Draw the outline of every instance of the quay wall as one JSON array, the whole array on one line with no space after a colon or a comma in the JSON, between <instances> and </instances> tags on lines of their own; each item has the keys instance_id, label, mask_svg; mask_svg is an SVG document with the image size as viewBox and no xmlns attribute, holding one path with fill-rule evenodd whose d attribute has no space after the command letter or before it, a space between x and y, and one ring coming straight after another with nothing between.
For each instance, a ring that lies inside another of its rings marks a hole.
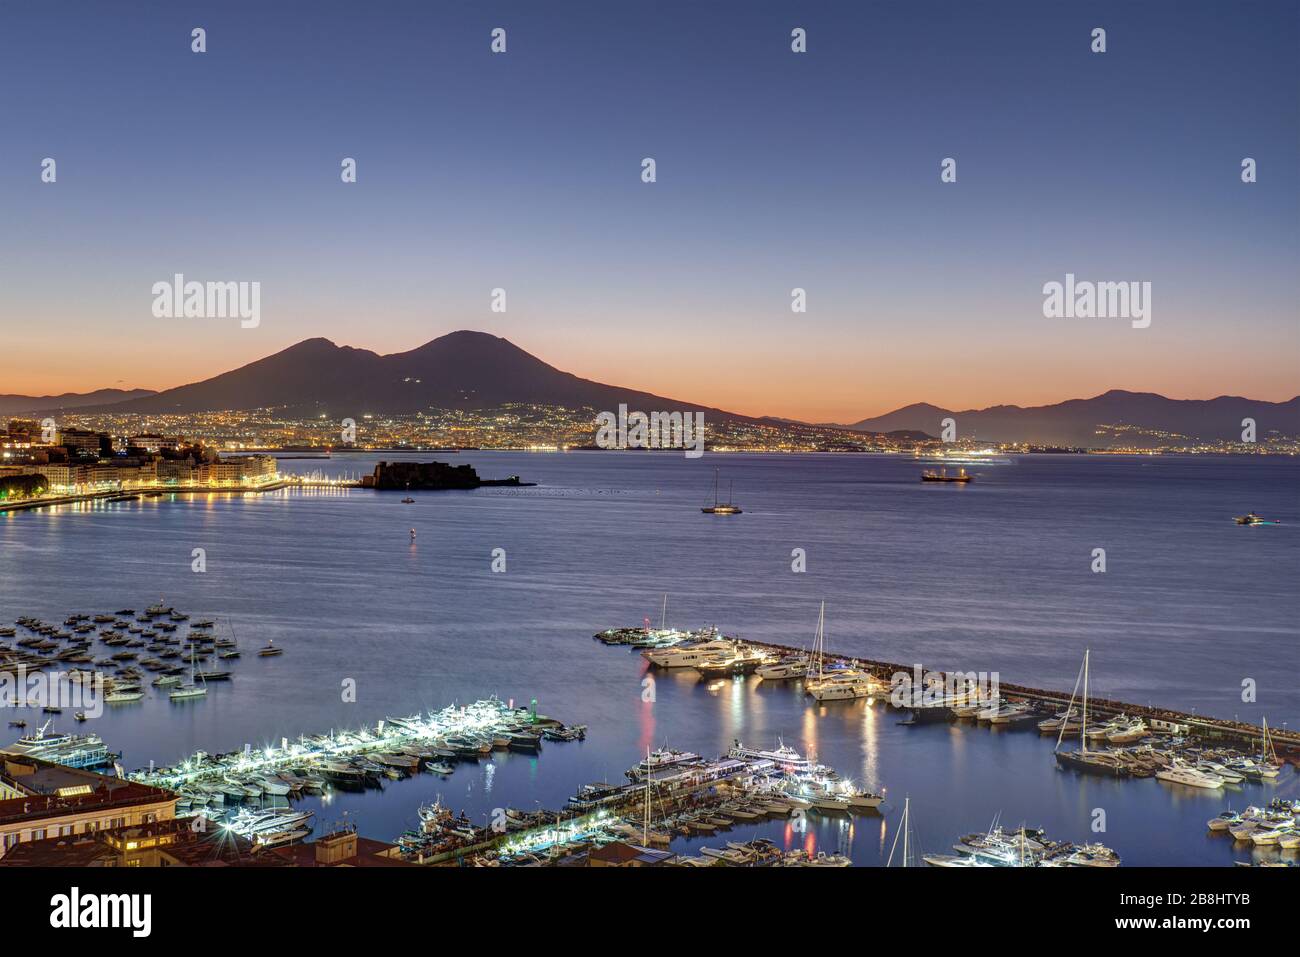
<instances>
[{"instance_id":1,"label":"quay wall","mask_svg":"<svg viewBox=\"0 0 1300 957\"><path fill-rule=\"evenodd\" d=\"M1263 728L1246 723L1195 715L1183 712L1106 699L1097 699L1089 696L1089 710L1106 715L1125 714L1188 725L1197 736L1249 747L1258 747L1262 739ZM999 681L999 690L1008 695L1064 708L1070 701L1071 693L1026 686ZM912 674L914 666L839 654L828 651L826 657L847 662L888 682L895 673ZM1269 734L1280 756L1300 768L1300 732L1269 728ZM807 649L768 642L745 640L746 644L784 654L797 655L805 654Z\"/></svg>"}]
</instances>

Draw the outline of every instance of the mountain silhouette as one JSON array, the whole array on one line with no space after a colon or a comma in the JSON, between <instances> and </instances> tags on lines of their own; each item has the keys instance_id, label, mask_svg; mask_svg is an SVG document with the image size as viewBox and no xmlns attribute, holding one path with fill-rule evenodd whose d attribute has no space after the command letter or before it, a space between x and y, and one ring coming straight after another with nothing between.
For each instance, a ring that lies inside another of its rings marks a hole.
<instances>
[{"instance_id":1,"label":"mountain silhouette","mask_svg":"<svg viewBox=\"0 0 1300 957\"><path fill-rule=\"evenodd\" d=\"M1254 419L1259 441L1271 435L1300 436L1300 397L1277 403L1226 395L1208 400L1178 400L1151 393L1112 390L1089 399L1074 399L1050 405L1031 407L1001 405L978 410L952 411L925 403L918 403L844 427L859 431L921 430L940 436L943 418L954 418L958 438L1084 447L1178 445L1178 436L1204 441L1211 440L1241 441L1244 418Z\"/></svg>"},{"instance_id":2,"label":"mountain silhouette","mask_svg":"<svg viewBox=\"0 0 1300 957\"><path fill-rule=\"evenodd\" d=\"M444 335L410 351L386 355L336 344L324 337L305 340L270 356L205 380L110 406L114 412L147 413L190 413L275 407L294 413L340 417L371 413L410 413L432 408L491 408L506 403L531 403L614 411L623 402L634 412L702 410L730 418L748 419L733 413L584 379L554 368L505 339L481 332L459 331Z\"/></svg>"},{"instance_id":3,"label":"mountain silhouette","mask_svg":"<svg viewBox=\"0 0 1300 957\"><path fill-rule=\"evenodd\" d=\"M156 394L153 390L138 389L126 390L108 388L86 393L66 393L58 395L34 396L11 394L0 394L0 415L13 415L22 413L55 412L66 409L82 409L93 406L99 406Z\"/></svg>"}]
</instances>

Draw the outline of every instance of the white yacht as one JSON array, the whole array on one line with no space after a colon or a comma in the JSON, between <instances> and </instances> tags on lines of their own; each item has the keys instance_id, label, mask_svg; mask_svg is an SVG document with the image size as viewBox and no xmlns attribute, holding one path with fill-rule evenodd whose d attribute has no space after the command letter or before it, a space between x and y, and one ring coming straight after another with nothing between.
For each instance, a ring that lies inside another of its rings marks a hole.
<instances>
[{"instance_id":1,"label":"white yacht","mask_svg":"<svg viewBox=\"0 0 1300 957\"><path fill-rule=\"evenodd\" d=\"M729 751L727 756L747 760L768 760L786 771L812 771L816 766L812 761L802 756L797 750L785 745L780 740L778 748L771 750L746 747L737 739Z\"/></svg>"},{"instance_id":2,"label":"white yacht","mask_svg":"<svg viewBox=\"0 0 1300 957\"><path fill-rule=\"evenodd\" d=\"M765 680L773 681L786 680L805 677L808 673L809 665L807 657L803 656L792 656L771 664L759 667L756 672L757 676Z\"/></svg>"},{"instance_id":3,"label":"white yacht","mask_svg":"<svg viewBox=\"0 0 1300 957\"><path fill-rule=\"evenodd\" d=\"M625 773L635 781L641 781L667 768L701 760L700 755L687 751L679 751L667 748L660 748L648 753L647 757Z\"/></svg>"},{"instance_id":4,"label":"white yacht","mask_svg":"<svg viewBox=\"0 0 1300 957\"><path fill-rule=\"evenodd\" d=\"M870 696L875 690L875 680L868 674L854 670L830 672L808 682L805 689L818 701L847 700Z\"/></svg>"},{"instance_id":5,"label":"white yacht","mask_svg":"<svg viewBox=\"0 0 1300 957\"><path fill-rule=\"evenodd\" d=\"M1107 741L1114 744L1123 744L1135 742L1147 736L1149 732L1146 723L1139 717L1128 718L1121 716L1115 720L1115 728L1108 733Z\"/></svg>"},{"instance_id":6,"label":"white yacht","mask_svg":"<svg viewBox=\"0 0 1300 957\"><path fill-rule=\"evenodd\" d=\"M717 655L735 652L738 642L731 640L717 639L690 646L649 649L642 652L642 656L652 664L661 668L693 667Z\"/></svg>"},{"instance_id":7,"label":"white yacht","mask_svg":"<svg viewBox=\"0 0 1300 957\"><path fill-rule=\"evenodd\" d=\"M870 674L851 668L827 670L825 666L824 600L820 608L817 629L807 677L804 686L806 692L810 694L819 702L837 700L850 700L865 697L876 692L876 681Z\"/></svg>"},{"instance_id":8,"label":"white yacht","mask_svg":"<svg viewBox=\"0 0 1300 957\"><path fill-rule=\"evenodd\" d=\"M1211 773L1221 778L1227 783L1238 784L1245 781L1244 775L1227 767L1221 763L1213 761L1203 760L1197 764L1197 769Z\"/></svg>"},{"instance_id":9,"label":"white yacht","mask_svg":"<svg viewBox=\"0 0 1300 957\"><path fill-rule=\"evenodd\" d=\"M1216 775L1190 766L1182 763L1175 763L1158 771L1155 776L1159 780L1195 787L1209 789L1217 789L1223 786L1224 780Z\"/></svg>"}]
</instances>

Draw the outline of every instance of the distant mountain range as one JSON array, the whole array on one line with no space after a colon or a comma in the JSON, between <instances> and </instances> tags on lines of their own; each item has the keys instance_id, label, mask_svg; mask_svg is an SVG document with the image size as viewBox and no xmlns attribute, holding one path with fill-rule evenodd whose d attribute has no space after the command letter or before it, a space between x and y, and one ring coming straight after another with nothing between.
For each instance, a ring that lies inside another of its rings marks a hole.
<instances>
[{"instance_id":1,"label":"distant mountain range","mask_svg":"<svg viewBox=\"0 0 1300 957\"><path fill-rule=\"evenodd\" d=\"M153 390L137 389L133 390L101 389L90 393L68 393L50 396L30 396L11 394L0 394L0 415L12 415L37 411L50 412L66 409L81 409L86 407L113 404L126 400L155 395Z\"/></svg>"},{"instance_id":2,"label":"distant mountain range","mask_svg":"<svg viewBox=\"0 0 1300 957\"><path fill-rule=\"evenodd\" d=\"M714 419L805 426L793 420L769 417L761 419L585 379L557 369L502 338L479 332L460 331L439 337L411 351L387 355L335 344L324 338L311 338L267 357L209 379L160 392L106 389L86 394L38 397L0 396L0 415L76 409L83 412L165 413L182 414L275 407L289 415L340 418L362 414L410 413L433 408L483 409L513 402L615 411L622 402L633 411L701 410ZM1244 417L1255 419L1259 440L1273 434L1300 436L1300 397L1279 403L1224 396L1208 400L1174 400L1155 394L1113 390L1095 397L1036 407L1002 406L957 412L922 402L852 424L819 426L858 432L940 437L943 418L955 419L958 439L1090 447L1176 445L1181 437L1198 441L1240 439Z\"/></svg>"},{"instance_id":3,"label":"distant mountain range","mask_svg":"<svg viewBox=\"0 0 1300 957\"><path fill-rule=\"evenodd\" d=\"M1258 440L1272 433L1288 436L1300 436L1300 397L1277 403L1230 396L1204 400L1173 400L1157 394L1112 390L1096 397L1034 407L998 406L977 410L953 411L925 403L915 404L843 427L866 432L917 429L939 436L944 418L954 418L958 439L972 438L992 442L1024 442L1047 445L1096 447L1172 445L1178 436L1201 440L1240 441L1245 417L1255 419Z\"/></svg>"},{"instance_id":4,"label":"distant mountain range","mask_svg":"<svg viewBox=\"0 0 1300 957\"><path fill-rule=\"evenodd\" d=\"M253 363L203 381L112 404L112 411L135 413L185 413L279 407L291 413L344 417L367 413L407 413L433 408L492 408L511 401L615 411L622 402L633 411L701 410L719 417L747 419L734 413L583 379L553 367L502 338L479 332L459 331L437 338L409 352L386 355L336 344L325 338L311 338Z\"/></svg>"}]
</instances>

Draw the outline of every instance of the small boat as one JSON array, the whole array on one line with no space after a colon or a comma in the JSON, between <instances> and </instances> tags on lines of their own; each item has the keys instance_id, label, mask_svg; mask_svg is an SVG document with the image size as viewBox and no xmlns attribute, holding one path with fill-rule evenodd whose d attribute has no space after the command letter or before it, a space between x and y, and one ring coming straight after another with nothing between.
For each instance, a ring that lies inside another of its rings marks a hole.
<instances>
[{"instance_id":1,"label":"small boat","mask_svg":"<svg viewBox=\"0 0 1300 957\"><path fill-rule=\"evenodd\" d=\"M87 715L83 711L79 711L74 713L74 719L79 722L83 722L87 720Z\"/></svg>"},{"instance_id":2,"label":"small boat","mask_svg":"<svg viewBox=\"0 0 1300 957\"><path fill-rule=\"evenodd\" d=\"M411 504L415 502L413 498L409 496L402 498L401 503L404 504Z\"/></svg>"},{"instance_id":3,"label":"small boat","mask_svg":"<svg viewBox=\"0 0 1300 957\"><path fill-rule=\"evenodd\" d=\"M258 657L266 657L277 656L283 654L283 649L279 647L274 646L272 641L269 639L267 645L258 651Z\"/></svg>"},{"instance_id":4,"label":"small boat","mask_svg":"<svg viewBox=\"0 0 1300 957\"><path fill-rule=\"evenodd\" d=\"M136 689L122 689L111 693L105 696L104 702L108 704L114 704L129 703L141 700L144 696L144 691Z\"/></svg>"},{"instance_id":5,"label":"small boat","mask_svg":"<svg viewBox=\"0 0 1300 957\"><path fill-rule=\"evenodd\" d=\"M17 728L21 729L27 727L27 722L23 720L16 720L8 722L9 727Z\"/></svg>"},{"instance_id":6,"label":"small boat","mask_svg":"<svg viewBox=\"0 0 1300 957\"><path fill-rule=\"evenodd\" d=\"M1253 511L1245 515L1234 517L1234 522L1239 525L1245 526L1272 525L1281 524L1280 522L1267 520Z\"/></svg>"}]
</instances>

